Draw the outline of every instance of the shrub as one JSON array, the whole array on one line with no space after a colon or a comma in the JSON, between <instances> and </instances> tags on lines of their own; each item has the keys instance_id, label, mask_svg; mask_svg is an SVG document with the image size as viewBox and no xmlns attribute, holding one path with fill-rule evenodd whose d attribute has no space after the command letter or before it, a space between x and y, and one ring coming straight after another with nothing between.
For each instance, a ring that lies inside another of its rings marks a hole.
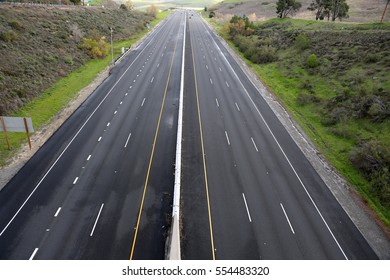
<instances>
[{"instance_id":1,"label":"shrub","mask_svg":"<svg viewBox=\"0 0 390 280\"><path fill-rule=\"evenodd\" d=\"M367 55L364 60L367 63L375 63L380 61L381 60L381 56L379 54L375 53L371 53Z\"/></svg>"},{"instance_id":2,"label":"shrub","mask_svg":"<svg viewBox=\"0 0 390 280\"><path fill-rule=\"evenodd\" d=\"M309 68L316 68L318 65L318 60L316 55L314 54L312 54L308 56L306 63Z\"/></svg>"},{"instance_id":3,"label":"shrub","mask_svg":"<svg viewBox=\"0 0 390 280\"><path fill-rule=\"evenodd\" d=\"M388 168L390 164L390 151L384 147L381 143L375 140L370 140L372 141L364 142L361 144L352 151L349 158L353 165L358 169L362 171L366 178L370 178L373 173L381 170L386 167Z\"/></svg>"},{"instance_id":4,"label":"shrub","mask_svg":"<svg viewBox=\"0 0 390 280\"><path fill-rule=\"evenodd\" d=\"M321 100L319 98L314 96L310 94L304 93L299 93L296 99L296 102L300 105L302 106L308 104L313 103L317 103Z\"/></svg>"},{"instance_id":5,"label":"shrub","mask_svg":"<svg viewBox=\"0 0 390 280\"><path fill-rule=\"evenodd\" d=\"M20 30L24 29L24 27L18 20L14 20L9 23L9 24L12 28L16 30Z\"/></svg>"},{"instance_id":6,"label":"shrub","mask_svg":"<svg viewBox=\"0 0 390 280\"><path fill-rule=\"evenodd\" d=\"M2 31L0 34L0 39L1 39L6 42L12 42L17 39L17 34L13 31Z\"/></svg>"},{"instance_id":7,"label":"shrub","mask_svg":"<svg viewBox=\"0 0 390 280\"><path fill-rule=\"evenodd\" d=\"M299 34L295 39L295 45L297 49L301 50L305 50L309 48L310 44L309 38L304 34Z\"/></svg>"},{"instance_id":8,"label":"shrub","mask_svg":"<svg viewBox=\"0 0 390 280\"><path fill-rule=\"evenodd\" d=\"M147 14L153 17L156 17L158 13L158 7L152 4L152 5L147 8L146 11Z\"/></svg>"},{"instance_id":9,"label":"shrub","mask_svg":"<svg viewBox=\"0 0 390 280\"><path fill-rule=\"evenodd\" d=\"M73 58L69 56L64 58L64 62L67 64L72 65L74 64L73 59Z\"/></svg>"},{"instance_id":10,"label":"shrub","mask_svg":"<svg viewBox=\"0 0 390 280\"><path fill-rule=\"evenodd\" d=\"M211 18L215 17L215 12L213 11L212 10L209 14L209 18Z\"/></svg>"},{"instance_id":11,"label":"shrub","mask_svg":"<svg viewBox=\"0 0 390 280\"><path fill-rule=\"evenodd\" d=\"M92 58L104 58L108 54L110 49L110 45L108 43L107 44L103 38L98 39L94 38L83 38L83 42L81 46L84 51Z\"/></svg>"}]
</instances>

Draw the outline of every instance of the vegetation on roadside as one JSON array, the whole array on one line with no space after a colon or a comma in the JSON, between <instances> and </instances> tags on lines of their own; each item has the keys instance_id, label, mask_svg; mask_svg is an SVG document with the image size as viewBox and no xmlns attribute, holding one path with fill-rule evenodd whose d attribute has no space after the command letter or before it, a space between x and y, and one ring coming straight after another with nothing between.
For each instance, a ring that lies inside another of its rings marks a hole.
<instances>
[{"instance_id":1,"label":"vegetation on roadside","mask_svg":"<svg viewBox=\"0 0 390 280\"><path fill-rule=\"evenodd\" d=\"M232 43L265 83L278 97L325 156L349 182L357 188L367 203L374 208L385 223L390 227L390 58L390 24L353 24L284 19L274 19L254 24L250 23L244 18L236 17L229 24L219 29L222 35Z\"/></svg>"},{"instance_id":2,"label":"vegetation on roadside","mask_svg":"<svg viewBox=\"0 0 390 280\"><path fill-rule=\"evenodd\" d=\"M99 34L99 30L96 26L106 26L105 18L99 20L98 16L103 11L96 11L88 12L83 9L74 12L75 22L70 22L64 27L71 29L65 38L56 38L63 33L56 31L62 28L63 18L67 19L70 15L65 11L55 9L44 12L53 20L51 31L34 29L34 33L52 34L49 40L53 42L64 42L63 46L58 49L57 54L53 48L49 50L52 54L50 56L40 57L40 51L36 48L46 44L33 42L25 55L37 62L33 65L38 73L32 73L39 77L53 77L48 83L36 90L35 94L25 99L20 106L11 107L7 113L12 116L25 116L32 117L35 129L47 123L54 115L68 104L77 94L80 90L86 86L104 69L111 63L111 55L100 58L91 59L82 47L82 39L87 33L83 27L75 24L83 12L85 20L94 22L91 38L93 38L93 34ZM122 47L129 47L147 33L148 29L144 27L144 23L150 23L151 28L167 16L169 12L159 13L155 19L138 12L129 16L128 26L114 27L114 57L119 56ZM9 158L18 150L21 144L26 142L25 135L21 133L8 133L12 149L8 150L4 137L0 134L0 166L4 165ZM23 61L24 55L18 59L17 71L22 74L11 78L16 78L27 85L29 77L34 79L34 75L23 76L24 71L28 70L30 66ZM0 68L0 87L12 87L12 79L3 77L1 68L7 63L1 63ZM6 91L0 90L0 106L4 106L8 102L14 102L13 98L7 99ZM27 9L17 13L30 15L43 13L44 9L36 11ZM116 18L118 10L103 10L106 16L112 15L112 20ZM6 48L21 54L20 45L11 45ZM68 40L77 42L73 48L64 50L70 44ZM25 32L33 32L21 19L19 22L25 26ZM43 68L38 63L50 63L51 67ZM58 71L68 71L64 74L58 76ZM17 57L11 51L8 56ZM2 51L0 40L0 54ZM36 36L43 41L41 36ZM120 15L125 11L119 11ZM0 60L6 59L7 55ZM0 13L3 12L0 6Z\"/></svg>"}]
</instances>

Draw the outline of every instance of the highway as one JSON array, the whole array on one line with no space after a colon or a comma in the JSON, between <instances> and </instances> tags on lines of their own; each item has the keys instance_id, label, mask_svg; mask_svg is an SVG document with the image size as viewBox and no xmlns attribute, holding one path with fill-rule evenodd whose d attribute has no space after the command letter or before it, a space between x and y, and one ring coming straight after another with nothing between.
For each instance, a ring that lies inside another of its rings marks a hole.
<instances>
[{"instance_id":1,"label":"highway","mask_svg":"<svg viewBox=\"0 0 390 280\"><path fill-rule=\"evenodd\" d=\"M174 169L177 122L184 28L184 13L173 13L115 68L110 75L5 187L0 193L0 259L164 259L166 238L169 226L173 193Z\"/></svg>"},{"instance_id":2,"label":"highway","mask_svg":"<svg viewBox=\"0 0 390 280\"><path fill-rule=\"evenodd\" d=\"M205 22L195 13L187 23L184 111L183 119L182 200L182 222L183 230L182 259L377 259L376 255L344 211L256 89Z\"/></svg>"},{"instance_id":3,"label":"highway","mask_svg":"<svg viewBox=\"0 0 390 280\"><path fill-rule=\"evenodd\" d=\"M111 74L18 173L0 193L0 259L165 259L166 238L169 234L173 197L177 127L181 78L184 73L181 198L181 259L377 259L376 255L300 150L251 82L205 22L196 13L175 11L164 21L133 51L118 65L114 67Z\"/></svg>"}]
</instances>

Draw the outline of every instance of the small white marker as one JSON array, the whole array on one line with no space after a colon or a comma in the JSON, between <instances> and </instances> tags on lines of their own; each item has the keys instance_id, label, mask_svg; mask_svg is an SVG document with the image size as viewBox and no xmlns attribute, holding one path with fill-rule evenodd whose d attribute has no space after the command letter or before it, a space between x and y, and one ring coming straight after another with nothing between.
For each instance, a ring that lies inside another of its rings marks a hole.
<instances>
[{"instance_id":1,"label":"small white marker","mask_svg":"<svg viewBox=\"0 0 390 280\"><path fill-rule=\"evenodd\" d=\"M142 102L141 106L142 108L146 99L145 97Z\"/></svg>"},{"instance_id":2,"label":"small white marker","mask_svg":"<svg viewBox=\"0 0 390 280\"><path fill-rule=\"evenodd\" d=\"M135 83L136 81L137 80L132 81Z\"/></svg>"},{"instance_id":3,"label":"small white marker","mask_svg":"<svg viewBox=\"0 0 390 280\"><path fill-rule=\"evenodd\" d=\"M295 234L294 230L292 226L285 210L281 202L280 205L283 211L288 223L293 234Z\"/></svg>"},{"instance_id":4,"label":"small white marker","mask_svg":"<svg viewBox=\"0 0 390 280\"><path fill-rule=\"evenodd\" d=\"M90 235L92 237L96 226L101 213L104 206L104 204L103 202L101 206L98 214L93 227L91 232Z\"/></svg>"},{"instance_id":5,"label":"small white marker","mask_svg":"<svg viewBox=\"0 0 390 280\"><path fill-rule=\"evenodd\" d=\"M160 65L160 62L157 66L157 69Z\"/></svg>"},{"instance_id":6,"label":"small white marker","mask_svg":"<svg viewBox=\"0 0 390 280\"><path fill-rule=\"evenodd\" d=\"M226 82L227 87L230 87L227 81Z\"/></svg>"},{"instance_id":7,"label":"small white marker","mask_svg":"<svg viewBox=\"0 0 390 280\"><path fill-rule=\"evenodd\" d=\"M107 125L108 128L110 126L110 122L108 122Z\"/></svg>"},{"instance_id":8,"label":"small white marker","mask_svg":"<svg viewBox=\"0 0 390 280\"><path fill-rule=\"evenodd\" d=\"M154 80L154 77L152 77L151 82L152 84Z\"/></svg>"},{"instance_id":9,"label":"small white marker","mask_svg":"<svg viewBox=\"0 0 390 280\"><path fill-rule=\"evenodd\" d=\"M251 217L247 203L245 196L245 195L246 194L242 193L243 198L247 212L248 216L250 222L252 222Z\"/></svg>"},{"instance_id":10,"label":"small white marker","mask_svg":"<svg viewBox=\"0 0 390 280\"><path fill-rule=\"evenodd\" d=\"M235 103L237 110L240 111L240 109L237 103Z\"/></svg>"},{"instance_id":11,"label":"small white marker","mask_svg":"<svg viewBox=\"0 0 390 280\"><path fill-rule=\"evenodd\" d=\"M219 107L219 103L217 97L216 100L217 107Z\"/></svg>"},{"instance_id":12,"label":"small white marker","mask_svg":"<svg viewBox=\"0 0 390 280\"><path fill-rule=\"evenodd\" d=\"M251 139L256 151L258 152L258 149L255 142L253 138L251 136Z\"/></svg>"},{"instance_id":13,"label":"small white marker","mask_svg":"<svg viewBox=\"0 0 390 280\"><path fill-rule=\"evenodd\" d=\"M222 69L219 67L220 72L222 72Z\"/></svg>"},{"instance_id":14,"label":"small white marker","mask_svg":"<svg viewBox=\"0 0 390 280\"><path fill-rule=\"evenodd\" d=\"M117 113L117 111L115 111L114 114L115 116Z\"/></svg>"},{"instance_id":15,"label":"small white marker","mask_svg":"<svg viewBox=\"0 0 390 280\"><path fill-rule=\"evenodd\" d=\"M225 135L228 143L229 146L230 144L230 142L227 131L225 131Z\"/></svg>"},{"instance_id":16,"label":"small white marker","mask_svg":"<svg viewBox=\"0 0 390 280\"><path fill-rule=\"evenodd\" d=\"M131 86L128 88L131 89L133 87Z\"/></svg>"},{"instance_id":17,"label":"small white marker","mask_svg":"<svg viewBox=\"0 0 390 280\"><path fill-rule=\"evenodd\" d=\"M121 106L123 103L123 101L121 101L120 104Z\"/></svg>"},{"instance_id":18,"label":"small white marker","mask_svg":"<svg viewBox=\"0 0 390 280\"><path fill-rule=\"evenodd\" d=\"M99 137L98 142L100 142L102 138L103 137Z\"/></svg>"},{"instance_id":19,"label":"small white marker","mask_svg":"<svg viewBox=\"0 0 390 280\"><path fill-rule=\"evenodd\" d=\"M89 155L87 159L87 161L89 161L91 157L91 155Z\"/></svg>"},{"instance_id":20,"label":"small white marker","mask_svg":"<svg viewBox=\"0 0 390 280\"><path fill-rule=\"evenodd\" d=\"M74 186L77 182L79 178L80 177L76 177L74 181L73 180L73 184Z\"/></svg>"},{"instance_id":21,"label":"small white marker","mask_svg":"<svg viewBox=\"0 0 390 280\"><path fill-rule=\"evenodd\" d=\"M210 79L210 83L213 84L213 82L211 78Z\"/></svg>"},{"instance_id":22,"label":"small white marker","mask_svg":"<svg viewBox=\"0 0 390 280\"><path fill-rule=\"evenodd\" d=\"M206 63L206 67L208 70L208 65Z\"/></svg>"},{"instance_id":23,"label":"small white marker","mask_svg":"<svg viewBox=\"0 0 390 280\"><path fill-rule=\"evenodd\" d=\"M39 249L40 248L35 248L35 249L29 259L29 260L33 260L33 258L34 258L36 254Z\"/></svg>"},{"instance_id":24,"label":"small white marker","mask_svg":"<svg viewBox=\"0 0 390 280\"><path fill-rule=\"evenodd\" d=\"M130 138L132 134L130 132L129 135L124 146L124 148L126 148L130 139Z\"/></svg>"},{"instance_id":25,"label":"small white marker","mask_svg":"<svg viewBox=\"0 0 390 280\"><path fill-rule=\"evenodd\" d=\"M125 96L129 95L128 94L128 92L126 92Z\"/></svg>"},{"instance_id":26,"label":"small white marker","mask_svg":"<svg viewBox=\"0 0 390 280\"><path fill-rule=\"evenodd\" d=\"M61 207L59 207L56 212L54 216L55 217L57 217L60 211L61 211Z\"/></svg>"}]
</instances>

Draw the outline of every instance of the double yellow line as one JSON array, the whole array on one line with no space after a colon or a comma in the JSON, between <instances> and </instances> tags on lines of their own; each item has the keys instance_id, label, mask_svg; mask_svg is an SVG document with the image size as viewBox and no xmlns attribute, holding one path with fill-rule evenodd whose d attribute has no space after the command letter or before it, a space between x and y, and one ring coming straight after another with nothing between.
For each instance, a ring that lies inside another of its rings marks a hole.
<instances>
[{"instance_id":1,"label":"double yellow line","mask_svg":"<svg viewBox=\"0 0 390 280\"><path fill-rule=\"evenodd\" d=\"M139 227L140 222L147 189L151 168L153 160L156 143L158 136L160 125L164 107L166 97L171 74L175 55L178 42L179 36L178 36L176 41L172 58L169 71L165 89L159 115L155 134L150 158L146 177L140 206L138 216L136 227L131 250L130 256L130 260L134 259L133 258L136 243Z\"/></svg>"}]
</instances>

